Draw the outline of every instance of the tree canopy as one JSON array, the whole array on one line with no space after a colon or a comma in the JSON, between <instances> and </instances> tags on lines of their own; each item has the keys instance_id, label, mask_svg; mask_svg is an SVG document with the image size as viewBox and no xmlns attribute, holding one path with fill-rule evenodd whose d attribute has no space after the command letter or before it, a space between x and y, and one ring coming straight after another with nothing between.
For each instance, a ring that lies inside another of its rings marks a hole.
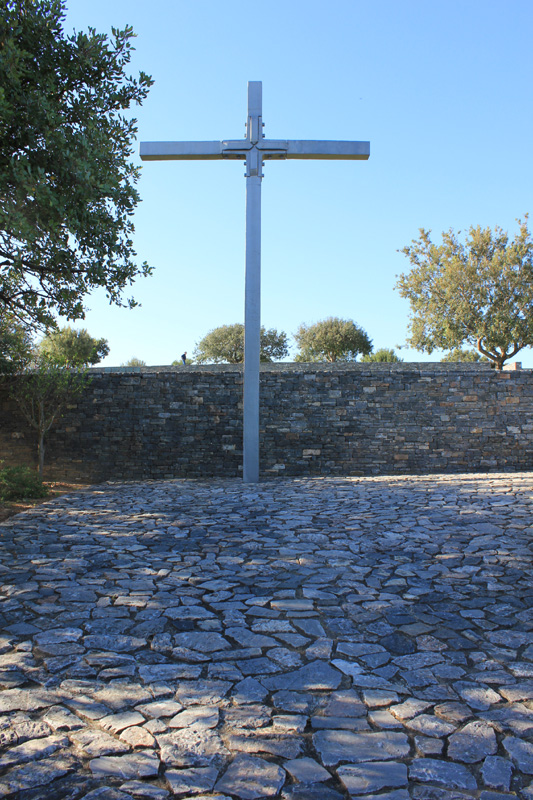
<instances>
[{"instance_id":1,"label":"tree canopy","mask_svg":"<svg viewBox=\"0 0 533 800\"><path fill-rule=\"evenodd\" d=\"M60 329L54 330L46 334L37 347L38 353L45 359L54 363L67 365L73 367L80 367L96 364L109 354L109 346L106 338L96 339L91 336L85 328L77 330L67 326Z\"/></svg>"},{"instance_id":2,"label":"tree canopy","mask_svg":"<svg viewBox=\"0 0 533 800\"><path fill-rule=\"evenodd\" d=\"M133 31L112 29L112 37L96 33L94 29L66 36L63 30L65 0L5 0L0 11L0 316L9 311L35 324L49 326L57 314L72 320L84 317L84 296L94 288L104 287L111 303L134 305L134 300L122 301L123 290L139 275L150 274L148 264L137 265L132 240L133 226L131 217L140 198L135 187L139 172L129 161L137 123L123 114L134 103L141 104L153 80L142 71L137 79L126 75L125 68L131 57Z\"/></svg>"},{"instance_id":3,"label":"tree canopy","mask_svg":"<svg viewBox=\"0 0 533 800\"><path fill-rule=\"evenodd\" d=\"M376 351L362 357L360 362L373 363L397 363L404 361L395 353L394 349L386 348L381 348Z\"/></svg>"},{"instance_id":4,"label":"tree canopy","mask_svg":"<svg viewBox=\"0 0 533 800\"><path fill-rule=\"evenodd\" d=\"M224 325L210 331L196 346L193 356L198 363L242 363L244 359L244 326L241 322L231 325ZM279 332L275 329L266 329L262 325L260 336L260 362L271 362L282 359L288 355L288 338L285 332Z\"/></svg>"},{"instance_id":5,"label":"tree canopy","mask_svg":"<svg viewBox=\"0 0 533 800\"><path fill-rule=\"evenodd\" d=\"M121 365L121 366L126 367L142 367L146 366L146 362L143 360L136 357L132 357L126 362L122 364Z\"/></svg>"},{"instance_id":6,"label":"tree canopy","mask_svg":"<svg viewBox=\"0 0 533 800\"><path fill-rule=\"evenodd\" d=\"M411 302L411 313L408 343L417 349L431 354L435 348L454 349L468 343L493 362L498 369L523 348L533 344L533 245L526 218L518 221L519 231L513 240L500 228L470 227L463 243L452 229L442 234L442 244L435 244L431 241L430 232L420 228L420 237L401 250L410 260L412 268L409 273L400 275L397 285L400 294Z\"/></svg>"},{"instance_id":7,"label":"tree canopy","mask_svg":"<svg viewBox=\"0 0 533 800\"><path fill-rule=\"evenodd\" d=\"M476 363L482 361L488 362L487 358L481 356L479 352L475 350L468 350L460 348L456 348L448 353L441 359L441 362L464 363Z\"/></svg>"},{"instance_id":8,"label":"tree canopy","mask_svg":"<svg viewBox=\"0 0 533 800\"><path fill-rule=\"evenodd\" d=\"M311 325L301 324L294 336L299 350L296 361L305 362L316 362L355 361L359 354L368 355L372 350L372 343L365 331L350 320L344 320L335 317L331 317Z\"/></svg>"}]
</instances>

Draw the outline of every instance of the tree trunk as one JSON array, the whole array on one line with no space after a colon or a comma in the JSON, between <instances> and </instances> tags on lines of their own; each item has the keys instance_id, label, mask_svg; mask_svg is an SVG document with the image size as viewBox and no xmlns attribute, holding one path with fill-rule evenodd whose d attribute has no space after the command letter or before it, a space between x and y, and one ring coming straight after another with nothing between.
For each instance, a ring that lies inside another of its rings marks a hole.
<instances>
[{"instance_id":1,"label":"tree trunk","mask_svg":"<svg viewBox=\"0 0 533 800\"><path fill-rule=\"evenodd\" d=\"M39 431L38 446L38 470L39 476L43 481L44 459L45 452L44 437L44 431Z\"/></svg>"}]
</instances>

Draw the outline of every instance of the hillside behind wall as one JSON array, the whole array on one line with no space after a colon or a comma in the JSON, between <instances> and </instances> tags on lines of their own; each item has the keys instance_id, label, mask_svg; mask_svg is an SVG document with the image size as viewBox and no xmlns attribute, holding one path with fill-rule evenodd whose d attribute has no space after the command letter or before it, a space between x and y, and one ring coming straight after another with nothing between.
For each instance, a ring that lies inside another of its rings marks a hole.
<instances>
[{"instance_id":1,"label":"hillside behind wall","mask_svg":"<svg viewBox=\"0 0 533 800\"><path fill-rule=\"evenodd\" d=\"M261 365L261 475L361 475L510 470L533 469L533 370L496 372L483 365L401 363L397 364L289 364ZM49 434L44 477L53 480L66 479L88 481L185 477L238 476L242 469L242 369L237 366L205 366L91 370L92 381L83 397L70 407ZM5 465L36 464L35 435L19 415L5 388L0 390L0 458Z\"/></svg>"}]
</instances>

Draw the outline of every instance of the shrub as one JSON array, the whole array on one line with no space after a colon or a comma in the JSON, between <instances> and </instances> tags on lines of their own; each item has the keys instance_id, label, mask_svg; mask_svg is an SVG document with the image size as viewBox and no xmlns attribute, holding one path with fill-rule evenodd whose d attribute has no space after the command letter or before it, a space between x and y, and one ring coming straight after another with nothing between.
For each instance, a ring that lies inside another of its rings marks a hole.
<instances>
[{"instance_id":1,"label":"shrub","mask_svg":"<svg viewBox=\"0 0 533 800\"><path fill-rule=\"evenodd\" d=\"M48 496L49 491L40 478L35 472L28 467L24 466L8 467L0 469L0 501L4 501L21 500L31 498L42 498Z\"/></svg>"}]
</instances>

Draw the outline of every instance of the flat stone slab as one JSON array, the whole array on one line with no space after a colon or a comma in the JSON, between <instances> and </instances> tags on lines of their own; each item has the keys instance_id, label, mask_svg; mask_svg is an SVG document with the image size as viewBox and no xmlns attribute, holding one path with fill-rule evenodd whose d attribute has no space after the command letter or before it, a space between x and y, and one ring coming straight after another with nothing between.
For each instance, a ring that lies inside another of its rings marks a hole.
<instances>
[{"instance_id":1,"label":"flat stone slab","mask_svg":"<svg viewBox=\"0 0 533 800\"><path fill-rule=\"evenodd\" d=\"M346 765L338 768L337 773L343 784L352 795L376 792L387 789L407 786L408 780L407 766L402 762L377 762L354 765Z\"/></svg>"},{"instance_id":2,"label":"flat stone slab","mask_svg":"<svg viewBox=\"0 0 533 800\"><path fill-rule=\"evenodd\" d=\"M484 760L487 756L494 755L497 750L497 741L494 729L488 724L480 720L467 723L461 730L449 737L447 754L449 758L467 763L475 763Z\"/></svg>"},{"instance_id":3,"label":"flat stone slab","mask_svg":"<svg viewBox=\"0 0 533 800\"><path fill-rule=\"evenodd\" d=\"M120 733L123 730L131 726L143 724L145 722L145 718L141 714L136 711L129 711L104 717L99 720L99 724L101 728L114 734Z\"/></svg>"},{"instance_id":4,"label":"flat stone slab","mask_svg":"<svg viewBox=\"0 0 533 800\"><path fill-rule=\"evenodd\" d=\"M317 785L302 784L289 787L283 791L281 796L283 800L344 800L344 797L339 792L321 784Z\"/></svg>"},{"instance_id":5,"label":"flat stone slab","mask_svg":"<svg viewBox=\"0 0 533 800\"><path fill-rule=\"evenodd\" d=\"M289 735L285 735L274 732L269 728L265 728L252 731L243 731L239 734L231 733L226 736L226 742L231 751L254 753L265 753L289 759L293 759L300 755L303 751L304 743L302 739L292 733Z\"/></svg>"},{"instance_id":6,"label":"flat stone slab","mask_svg":"<svg viewBox=\"0 0 533 800\"><path fill-rule=\"evenodd\" d=\"M409 768L409 777L415 781L430 782L445 786L448 789L456 789L471 790L477 788L477 783L471 772L465 767L459 764L450 763L433 759L428 758L424 759L417 759L412 762Z\"/></svg>"},{"instance_id":7,"label":"flat stone slab","mask_svg":"<svg viewBox=\"0 0 533 800\"><path fill-rule=\"evenodd\" d=\"M462 681L454 684L454 689L472 709L485 711L495 704L502 702L501 695L489 687L481 686L478 684Z\"/></svg>"},{"instance_id":8,"label":"flat stone slab","mask_svg":"<svg viewBox=\"0 0 533 800\"><path fill-rule=\"evenodd\" d=\"M173 794L195 794L211 791L218 777L218 769L214 767L205 767L177 770L167 770L165 773L165 779L169 784Z\"/></svg>"},{"instance_id":9,"label":"flat stone slab","mask_svg":"<svg viewBox=\"0 0 533 800\"><path fill-rule=\"evenodd\" d=\"M188 632L184 633L178 634L174 637L175 646L179 647L184 647L204 653L210 653L231 648L231 644L222 636L215 632Z\"/></svg>"},{"instance_id":10,"label":"flat stone slab","mask_svg":"<svg viewBox=\"0 0 533 800\"><path fill-rule=\"evenodd\" d=\"M196 767L204 767L223 764L230 757L231 753L224 745L218 733L210 729L193 726L189 728L174 730L170 733L155 734L160 748L160 758L168 766L173 766L181 768Z\"/></svg>"},{"instance_id":11,"label":"flat stone slab","mask_svg":"<svg viewBox=\"0 0 533 800\"><path fill-rule=\"evenodd\" d=\"M491 788L505 790L509 790L513 769L512 765L508 760L498 756L488 756L483 763L482 774L484 783Z\"/></svg>"},{"instance_id":12,"label":"flat stone slab","mask_svg":"<svg viewBox=\"0 0 533 800\"><path fill-rule=\"evenodd\" d=\"M14 746L0 756L0 769L23 763L36 761L51 755L58 750L63 749L69 744L68 738L63 735L52 734L54 735L39 738L31 739Z\"/></svg>"},{"instance_id":13,"label":"flat stone slab","mask_svg":"<svg viewBox=\"0 0 533 800\"><path fill-rule=\"evenodd\" d=\"M503 745L505 750L519 769L527 775L533 775L533 746L530 742L524 741L515 737L508 737L503 740Z\"/></svg>"},{"instance_id":14,"label":"flat stone slab","mask_svg":"<svg viewBox=\"0 0 533 800\"><path fill-rule=\"evenodd\" d=\"M56 780L74 771L76 767L75 762L67 758L55 758L45 759L38 762L11 769L0 778L0 797L8 797L14 793L43 786L47 786Z\"/></svg>"},{"instance_id":15,"label":"flat stone slab","mask_svg":"<svg viewBox=\"0 0 533 800\"><path fill-rule=\"evenodd\" d=\"M36 634L33 638L33 640L37 645L41 646L53 644L60 644L76 642L82 637L84 631L80 628L55 628Z\"/></svg>"},{"instance_id":16,"label":"flat stone slab","mask_svg":"<svg viewBox=\"0 0 533 800\"><path fill-rule=\"evenodd\" d=\"M264 678L261 682L264 686L272 691L279 691L283 690L292 691L307 691L316 690L337 689L341 682L343 676L339 672L330 666L327 662L319 661L315 661L297 670L278 676L270 678Z\"/></svg>"},{"instance_id":17,"label":"flat stone slab","mask_svg":"<svg viewBox=\"0 0 533 800\"><path fill-rule=\"evenodd\" d=\"M122 635L114 636L101 634L99 635L88 635L83 638L83 645L88 649L111 651L119 653L129 653L140 649L148 644L146 639L137 637Z\"/></svg>"},{"instance_id":18,"label":"flat stone slab","mask_svg":"<svg viewBox=\"0 0 533 800\"><path fill-rule=\"evenodd\" d=\"M284 762L284 767L292 776L295 780L304 783L318 783L331 779L331 773L326 770L314 759L302 757Z\"/></svg>"},{"instance_id":19,"label":"flat stone slab","mask_svg":"<svg viewBox=\"0 0 533 800\"><path fill-rule=\"evenodd\" d=\"M268 691L262 683L252 677L248 677L238 682L232 687L231 696L234 703L241 704L255 703L262 701L268 695Z\"/></svg>"},{"instance_id":20,"label":"flat stone slab","mask_svg":"<svg viewBox=\"0 0 533 800\"><path fill-rule=\"evenodd\" d=\"M37 711L41 709L56 705L58 701L58 694L39 688L31 691L24 689L8 689L0 692L0 713L7 713L15 711Z\"/></svg>"},{"instance_id":21,"label":"flat stone slab","mask_svg":"<svg viewBox=\"0 0 533 800\"><path fill-rule=\"evenodd\" d=\"M198 678L201 674L202 668L196 665L178 664L156 664L154 665L141 666L139 669L139 674L141 678L145 683L171 681L175 681L181 679L193 679Z\"/></svg>"},{"instance_id":22,"label":"flat stone slab","mask_svg":"<svg viewBox=\"0 0 533 800\"><path fill-rule=\"evenodd\" d=\"M219 709L215 706L189 706L188 708L180 712L169 720L168 724L171 729L188 728L193 726L205 729L211 729L217 727L219 720Z\"/></svg>"},{"instance_id":23,"label":"flat stone slab","mask_svg":"<svg viewBox=\"0 0 533 800\"><path fill-rule=\"evenodd\" d=\"M215 791L227 792L228 794L235 795L243 800L255 800L266 797L275 797L283 786L285 779L285 772L278 766L262 759L252 756L241 755L236 758L228 768L225 774L215 785Z\"/></svg>"},{"instance_id":24,"label":"flat stone slab","mask_svg":"<svg viewBox=\"0 0 533 800\"><path fill-rule=\"evenodd\" d=\"M381 732L357 733L345 730L324 730L313 734L313 743L325 766L334 766L342 761L358 762L379 761L385 759L407 758L410 749L408 739L404 733L390 732L385 731Z\"/></svg>"},{"instance_id":25,"label":"flat stone slab","mask_svg":"<svg viewBox=\"0 0 533 800\"><path fill-rule=\"evenodd\" d=\"M453 734L456 730L456 726L452 723L446 722L436 716L427 714L421 714L405 722L406 726L411 729L426 736L443 737Z\"/></svg>"},{"instance_id":26,"label":"flat stone slab","mask_svg":"<svg viewBox=\"0 0 533 800\"><path fill-rule=\"evenodd\" d=\"M170 793L167 789L139 781L134 780L130 781L127 781L121 784L120 790L126 794L130 793L135 798L139 798L142 800L166 800L170 797Z\"/></svg>"},{"instance_id":27,"label":"flat stone slab","mask_svg":"<svg viewBox=\"0 0 533 800\"><path fill-rule=\"evenodd\" d=\"M173 700L160 700L142 704L137 706L136 710L147 718L152 719L164 718L171 717L183 710L183 705Z\"/></svg>"},{"instance_id":28,"label":"flat stone slab","mask_svg":"<svg viewBox=\"0 0 533 800\"><path fill-rule=\"evenodd\" d=\"M343 717L361 717L366 715L368 710L368 704L363 703L360 698L358 693L353 690L332 692L329 696L327 703L324 709L324 716Z\"/></svg>"},{"instance_id":29,"label":"flat stone slab","mask_svg":"<svg viewBox=\"0 0 533 800\"><path fill-rule=\"evenodd\" d=\"M94 777L110 777L132 779L148 778L157 776L159 771L160 761L158 757L154 753L147 751L137 753L117 756L106 756L91 760L89 764L90 769Z\"/></svg>"},{"instance_id":30,"label":"flat stone slab","mask_svg":"<svg viewBox=\"0 0 533 800\"><path fill-rule=\"evenodd\" d=\"M80 748L83 753L90 758L97 758L102 756L119 754L129 752L130 748L126 743L119 740L107 733L89 728L83 730L74 732L70 737L71 741Z\"/></svg>"},{"instance_id":31,"label":"flat stone slab","mask_svg":"<svg viewBox=\"0 0 533 800\"><path fill-rule=\"evenodd\" d=\"M195 705L206 705L215 704L221 701L229 691L233 684L227 681L207 680L201 680L197 681L184 681L180 682L174 698L184 706Z\"/></svg>"}]
</instances>

